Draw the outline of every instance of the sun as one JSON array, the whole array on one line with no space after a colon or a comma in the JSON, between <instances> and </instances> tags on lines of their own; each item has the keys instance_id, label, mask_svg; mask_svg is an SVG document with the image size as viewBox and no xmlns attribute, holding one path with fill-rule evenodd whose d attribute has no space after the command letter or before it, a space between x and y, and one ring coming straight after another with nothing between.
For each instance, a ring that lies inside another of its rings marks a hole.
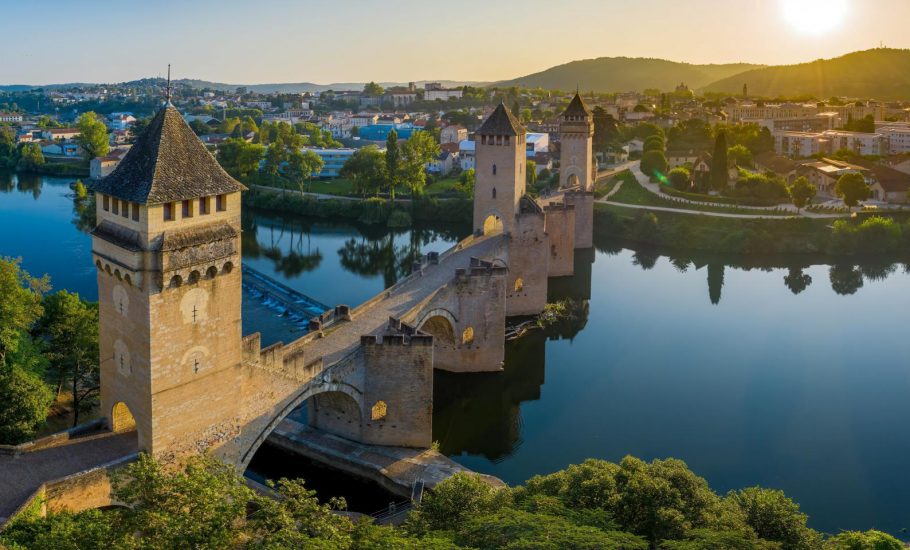
<instances>
[{"instance_id":1,"label":"sun","mask_svg":"<svg viewBox=\"0 0 910 550\"><path fill-rule=\"evenodd\" d=\"M797 31L805 34L816 35L824 34L835 29L845 21L848 11L848 0L778 0L784 19Z\"/></svg>"}]
</instances>

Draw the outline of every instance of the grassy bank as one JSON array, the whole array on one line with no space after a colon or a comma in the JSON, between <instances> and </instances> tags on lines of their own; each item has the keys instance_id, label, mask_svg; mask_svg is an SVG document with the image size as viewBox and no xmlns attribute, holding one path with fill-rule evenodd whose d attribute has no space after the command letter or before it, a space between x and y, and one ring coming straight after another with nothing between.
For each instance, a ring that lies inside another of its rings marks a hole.
<instances>
[{"instance_id":1,"label":"grassy bank","mask_svg":"<svg viewBox=\"0 0 910 550\"><path fill-rule=\"evenodd\" d=\"M380 224L392 227L405 227L414 222L437 223L471 223L473 214L473 202L468 199L453 199L441 201L431 197L422 198L411 204L394 204L383 198L373 198L360 201L344 200L319 200L294 193L284 193L280 190L268 191L257 189L247 192L244 196L244 203L250 207L298 215L341 219L368 224Z\"/></svg>"},{"instance_id":2,"label":"grassy bank","mask_svg":"<svg viewBox=\"0 0 910 550\"><path fill-rule=\"evenodd\" d=\"M612 202L643 206L652 206L718 213L745 214L758 214L772 216L792 216L793 212L772 209L760 210L739 207L735 205L723 206L693 203L668 196L658 195L642 187L630 171L624 171L613 178L618 181L622 181L622 187L608 199Z\"/></svg>"},{"instance_id":3,"label":"grassy bank","mask_svg":"<svg viewBox=\"0 0 910 550\"><path fill-rule=\"evenodd\" d=\"M862 214L848 220L813 219L807 218L757 219L728 218L642 210L631 210L609 204L595 204L595 230L596 239L617 238L637 243L657 246L672 250L686 250L739 255L824 255L833 258L880 256L885 255L902 257L910 254L910 225L907 214L882 215Z\"/></svg>"}]
</instances>

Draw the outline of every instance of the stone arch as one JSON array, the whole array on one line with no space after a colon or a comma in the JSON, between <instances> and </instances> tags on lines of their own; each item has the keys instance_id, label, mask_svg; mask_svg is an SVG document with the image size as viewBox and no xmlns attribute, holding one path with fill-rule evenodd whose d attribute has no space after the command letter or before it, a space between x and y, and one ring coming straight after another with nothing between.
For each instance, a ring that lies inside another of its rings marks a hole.
<instances>
[{"instance_id":1,"label":"stone arch","mask_svg":"<svg viewBox=\"0 0 910 550\"><path fill-rule=\"evenodd\" d=\"M132 285L132 282L131 277L129 274L125 274L124 276L124 280L128 285Z\"/></svg>"},{"instance_id":2,"label":"stone arch","mask_svg":"<svg viewBox=\"0 0 910 550\"><path fill-rule=\"evenodd\" d=\"M420 330L433 336L435 343L443 345L455 346L455 324L452 320L452 316L438 314L427 317L420 327Z\"/></svg>"},{"instance_id":3,"label":"stone arch","mask_svg":"<svg viewBox=\"0 0 910 550\"><path fill-rule=\"evenodd\" d=\"M475 335L474 334L474 330L472 326L467 326L462 333L462 345L469 345L473 343Z\"/></svg>"},{"instance_id":4,"label":"stone arch","mask_svg":"<svg viewBox=\"0 0 910 550\"><path fill-rule=\"evenodd\" d=\"M100 260L96 260L95 264L97 268L99 271L103 271L104 269L102 262Z\"/></svg>"},{"instance_id":5,"label":"stone arch","mask_svg":"<svg viewBox=\"0 0 910 550\"><path fill-rule=\"evenodd\" d=\"M362 392L353 386L344 382L330 383L320 376L308 383L303 388L296 396L289 400L276 416L263 428L247 449L243 450L240 456L239 471L244 471L250 463L254 454L268 437L289 414L309 399L317 394L329 392L339 392L345 394L360 405L362 401Z\"/></svg>"},{"instance_id":6,"label":"stone arch","mask_svg":"<svg viewBox=\"0 0 910 550\"><path fill-rule=\"evenodd\" d=\"M121 401L114 404L111 411L111 430L115 432L121 432L130 431L136 429L136 422L134 417L128 406L123 402Z\"/></svg>"},{"instance_id":7,"label":"stone arch","mask_svg":"<svg viewBox=\"0 0 910 550\"><path fill-rule=\"evenodd\" d=\"M190 273L187 280L188 284L197 284L201 277L199 270L194 270L190 272Z\"/></svg>"},{"instance_id":8,"label":"stone arch","mask_svg":"<svg viewBox=\"0 0 910 550\"><path fill-rule=\"evenodd\" d=\"M183 283L182 277L179 275L175 274L170 280L169 284L169 288L176 288L180 287Z\"/></svg>"},{"instance_id":9,"label":"stone arch","mask_svg":"<svg viewBox=\"0 0 910 550\"><path fill-rule=\"evenodd\" d=\"M105 271L108 275L112 275L112 271L110 266L109 264L105 264Z\"/></svg>"},{"instance_id":10,"label":"stone arch","mask_svg":"<svg viewBox=\"0 0 910 550\"><path fill-rule=\"evenodd\" d=\"M122 275L119 269L115 269L114 271L114 275L117 279L122 281Z\"/></svg>"},{"instance_id":11,"label":"stone arch","mask_svg":"<svg viewBox=\"0 0 910 550\"><path fill-rule=\"evenodd\" d=\"M492 213L484 218L483 225L483 234L486 235L503 231L503 220L501 216L495 213Z\"/></svg>"},{"instance_id":12,"label":"stone arch","mask_svg":"<svg viewBox=\"0 0 910 550\"><path fill-rule=\"evenodd\" d=\"M227 274L231 273L233 269L234 266L232 262L227 262L223 265L222 269L222 273Z\"/></svg>"},{"instance_id":13,"label":"stone arch","mask_svg":"<svg viewBox=\"0 0 910 550\"><path fill-rule=\"evenodd\" d=\"M217 267L213 266L210 266L206 271L206 278L210 279L214 279L217 275L218 271Z\"/></svg>"},{"instance_id":14,"label":"stone arch","mask_svg":"<svg viewBox=\"0 0 910 550\"><path fill-rule=\"evenodd\" d=\"M313 427L337 435L351 439L356 439L360 437L363 420L363 415L359 402L343 392L329 391L318 393L310 398L308 405L309 424Z\"/></svg>"}]
</instances>

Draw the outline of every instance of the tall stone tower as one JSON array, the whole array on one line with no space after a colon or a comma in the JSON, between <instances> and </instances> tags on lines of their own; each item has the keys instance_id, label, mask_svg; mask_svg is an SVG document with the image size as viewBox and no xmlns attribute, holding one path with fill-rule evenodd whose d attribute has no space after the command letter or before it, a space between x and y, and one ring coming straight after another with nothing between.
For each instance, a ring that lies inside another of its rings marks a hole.
<instances>
[{"instance_id":1,"label":"tall stone tower","mask_svg":"<svg viewBox=\"0 0 910 550\"><path fill-rule=\"evenodd\" d=\"M560 188L577 188L583 191L593 191L594 180L593 149L593 137L594 131L593 116L577 92L574 97L559 119L559 128L561 148L560 167Z\"/></svg>"},{"instance_id":2,"label":"tall stone tower","mask_svg":"<svg viewBox=\"0 0 910 550\"><path fill-rule=\"evenodd\" d=\"M565 204L573 206L575 219L574 248L584 249L593 247L593 212L595 171L593 152L593 135L594 131L593 116L577 92L569 105L560 117L559 126L561 148L560 171L560 188L567 190L564 197Z\"/></svg>"},{"instance_id":3,"label":"tall stone tower","mask_svg":"<svg viewBox=\"0 0 910 550\"><path fill-rule=\"evenodd\" d=\"M526 183L526 149L525 140L526 130L502 102L475 133L475 188L473 224L475 234L483 234L494 230L501 225L503 232L510 233L514 227L521 197L525 194Z\"/></svg>"},{"instance_id":4,"label":"tall stone tower","mask_svg":"<svg viewBox=\"0 0 910 550\"><path fill-rule=\"evenodd\" d=\"M223 170L172 105L168 104L160 110L114 172L94 185L97 203L97 225L93 233L93 259L98 270L100 317L101 393L102 411L113 430L137 428L140 449L167 460L227 443L240 428L230 421L241 385L241 301L240 192L245 188Z\"/></svg>"}]
</instances>

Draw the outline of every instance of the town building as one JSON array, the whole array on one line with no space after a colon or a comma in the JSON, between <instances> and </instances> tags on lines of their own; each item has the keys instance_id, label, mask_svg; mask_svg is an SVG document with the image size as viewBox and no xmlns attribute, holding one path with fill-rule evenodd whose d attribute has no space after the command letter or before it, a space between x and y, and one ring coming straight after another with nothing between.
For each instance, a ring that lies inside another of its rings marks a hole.
<instances>
[{"instance_id":1,"label":"town building","mask_svg":"<svg viewBox=\"0 0 910 550\"><path fill-rule=\"evenodd\" d=\"M457 143L468 138L468 130L464 127L460 125L450 125L443 127L440 131L440 144L453 143Z\"/></svg>"},{"instance_id":2,"label":"town building","mask_svg":"<svg viewBox=\"0 0 910 550\"><path fill-rule=\"evenodd\" d=\"M0 123L19 123L23 122L24 118L21 113L16 113L10 112L0 111Z\"/></svg>"},{"instance_id":3,"label":"town building","mask_svg":"<svg viewBox=\"0 0 910 550\"><path fill-rule=\"evenodd\" d=\"M810 182L816 186L818 197L831 198L836 198L835 186L837 181L843 174L856 173L863 175L868 183L872 183L872 173L863 166L829 158L824 158L818 161L803 163L798 170L798 174L806 177Z\"/></svg>"},{"instance_id":4,"label":"town building","mask_svg":"<svg viewBox=\"0 0 910 550\"><path fill-rule=\"evenodd\" d=\"M53 128L43 130L41 134L41 138L47 140L67 140L72 139L79 135L80 131L76 128Z\"/></svg>"},{"instance_id":5,"label":"town building","mask_svg":"<svg viewBox=\"0 0 910 550\"><path fill-rule=\"evenodd\" d=\"M320 157L323 162L323 166L321 170L318 174L314 174L315 177L324 178L336 178L340 176L340 172L347 160L350 159L357 150L353 148L338 148L334 149L316 148L304 148L303 151L311 151Z\"/></svg>"},{"instance_id":6,"label":"town building","mask_svg":"<svg viewBox=\"0 0 910 550\"><path fill-rule=\"evenodd\" d=\"M755 103L750 101L745 101L727 107L728 121L736 123L746 120L768 120L791 119L803 119L811 117L818 113L818 104L802 104L792 103L770 104Z\"/></svg>"},{"instance_id":7,"label":"town building","mask_svg":"<svg viewBox=\"0 0 910 550\"><path fill-rule=\"evenodd\" d=\"M778 154L789 156L793 158L807 157L819 154L830 154L843 149L850 150L860 155L884 155L887 150L887 143L885 137L880 133L869 133L834 130L829 130L822 132L800 132L786 131L774 132L775 150Z\"/></svg>"},{"instance_id":8,"label":"town building","mask_svg":"<svg viewBox=\"0 0 910 550\"><path fill-rule=\"evenodd\" d=\"M882 134L887 142L887 152L890 154L898 154L910 152L910 122L876 122L875 128L876 132Z\"/></svg>"}]
</instances>

